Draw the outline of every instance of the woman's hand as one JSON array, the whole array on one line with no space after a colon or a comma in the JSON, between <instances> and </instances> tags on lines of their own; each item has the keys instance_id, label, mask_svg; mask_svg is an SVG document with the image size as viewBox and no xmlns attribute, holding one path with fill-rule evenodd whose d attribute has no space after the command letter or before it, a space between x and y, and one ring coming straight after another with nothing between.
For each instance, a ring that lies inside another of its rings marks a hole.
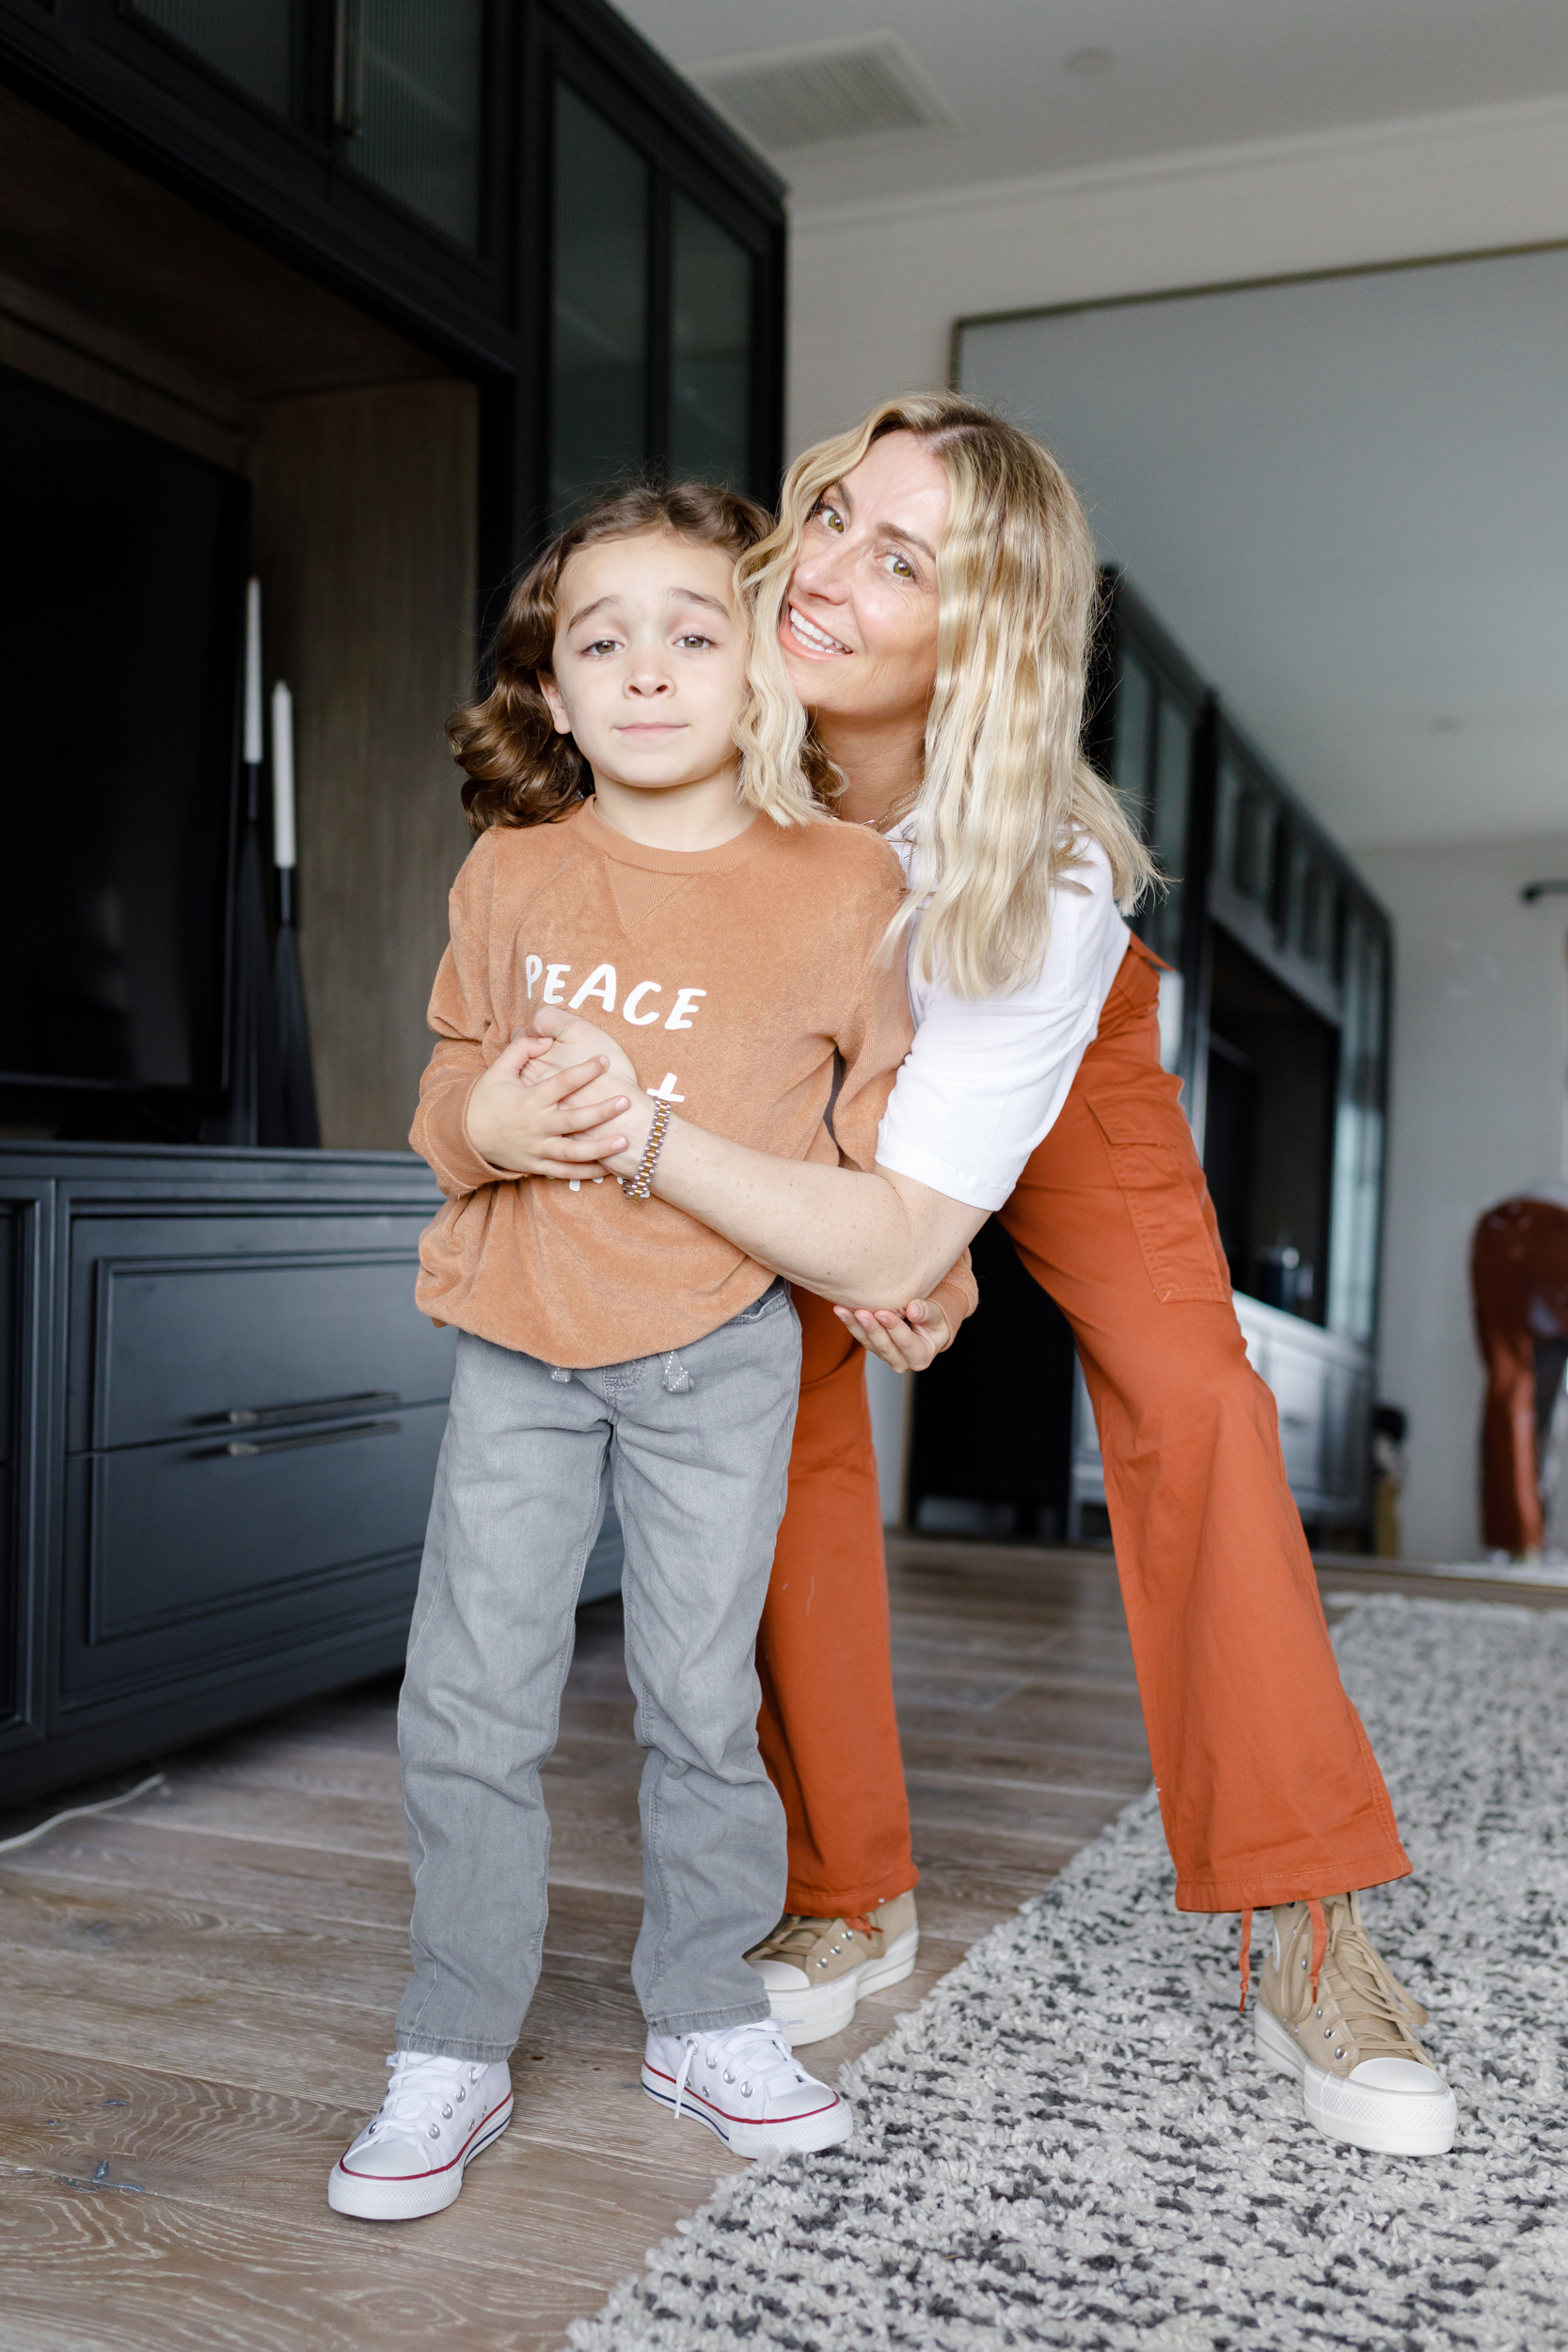
<instances>
[{"instance_id":1,"label":"woman's hand","mask_svg":"<svg viewBox=\"0 0 1568 2352\"><path fill-rule=\"evenodd\" d=\"M941 1308L929 1300L915 1299L902 1312L835 1306L834 1312L856 1340L899 1373L924 1370L949 1343L952 1335Z\"/></svg>"},{"instance_id":2,"label":"woman's hand","mask_svg":"<svg viewBox=\"0 0 1568 2352\"><path fill-rule=\"evenodd\" d=\"M610 1173L604 1162L629 1141L618 1116L630 1108L626 1095L598 1091L610 1061L602 1052L559 1071L540 1072L546 1050L537 1039L515 1038L474 1084L467 1101L466 1125L469 1144L486 1162L514 1174L581 1180Z\"/></svg>"},{"instance_id":3,"label":"woman's hand","mask_svg":"<svg viewBox=\"0 0 1568 2352\"><path fill-rule=\"evenodd\" d=\"M525 1083L536 1083L546 1072L558 1072L563 1080L573 1069L592 1062L608 1073L610 1083L625 1088L613 1116L619 1137L618 1147L602 1137L605 1171L619 1176L634 1176L639 1168L655 1111L655 1099L642 1091L633 1064L620 1042L574 1012L542 1006L531 1013L529 1035L519 1041L534 1057L525 1074Z\"/></svg>"}]
</instances>

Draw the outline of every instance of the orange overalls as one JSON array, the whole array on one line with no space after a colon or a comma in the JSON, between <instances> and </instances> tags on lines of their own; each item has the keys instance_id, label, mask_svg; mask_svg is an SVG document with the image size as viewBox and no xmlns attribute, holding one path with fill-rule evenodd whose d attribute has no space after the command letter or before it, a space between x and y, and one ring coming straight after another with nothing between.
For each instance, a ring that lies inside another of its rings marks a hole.
<instances>
[{"instance_id":1,"label":"orange overalls","mask_svg":"<svg viewBox=\"0 0 1568 2352\"><path fill-rule=\"evenodd\" d=\"M1409 1873L1380 1771L1338 1673L1303 1528L1285 1478L1274 1397L1247 1362L1202 1172L1173 1078L1159 1067L1156 960L1133 941L1062 1111L1000 1216L1025 1265L1069 1319L1096 1413L1116 1554L1180 1909L1224 1912L1361 1888ZM806 1349L787 1502L759 1643L761 1750L785 1804L791 1843L787 1908L819 1916L862 1914L916 1883L892 1686L880 1515L861 1351L823 1302L797 1291Z\"/></svg>"}]
</instances>

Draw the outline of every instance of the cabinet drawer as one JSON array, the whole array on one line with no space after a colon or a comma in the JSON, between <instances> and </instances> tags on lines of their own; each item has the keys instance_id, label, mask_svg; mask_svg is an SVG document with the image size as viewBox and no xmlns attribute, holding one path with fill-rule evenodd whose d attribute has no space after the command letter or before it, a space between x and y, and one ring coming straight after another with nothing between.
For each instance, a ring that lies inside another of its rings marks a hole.
<instances>
[{"instance_id":1,"label":"cabinet drawer","mask_svg":"<svg viewBox=\"0 0 1568 2352\"><path fill-rule=\"evenodd\" d=\"M161 1680L263 1645L275 1655L299 1645L345 1617L362 1618L379 1598L388 1606L410 1603L447 1408L444 1401L313 1427L198 1438L78 1457L70 1465L67 1541L70 1572L63 1684L70 1694L144 1676Z\"/></svg>"},{"instance_id":2,"label":"cabinet drawer","mask_svg":"<svg viewBox=\"0 0 1568 2352\"><path fill-rule=\"evenodd\" d=\"M150 1443L210 1429L245 1429L443 1399L450 1391L455 1335L438 1330L413 1305L420 1216L138 1220L133 1250L117 1220L82 1219L73 1234L73 1307L88 1324L72 1354L71 1447L76 1452ZM166 1252L154 1255L148 1247L150 1226Z\"/></svg>"},{"instance_id":3,"label":"cabinet drawer","mask_svg":"<svg viewBox=\"0 0 1568 2352\"><path fill-rule=\"evenodd\" d=\"M1270 1343L1268 1379L1277 1402L1280 1441L1289 1483L1300 1502L1316 1496L1321 1485L1323 1443L1324 1366L1313 1357L1291 1349L1276 1337Z\"/></svg>"}]
</instances>

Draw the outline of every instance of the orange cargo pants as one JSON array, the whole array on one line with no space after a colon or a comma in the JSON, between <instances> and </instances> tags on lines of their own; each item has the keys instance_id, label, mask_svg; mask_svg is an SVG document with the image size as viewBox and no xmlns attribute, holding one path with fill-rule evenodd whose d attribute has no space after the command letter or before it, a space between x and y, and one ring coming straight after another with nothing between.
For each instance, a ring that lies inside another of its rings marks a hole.
<instances>
[{"instance_id":1,"label":"orange cargo pants","mask_svg":"<svg viewBox=\"0 0 1568 2352\"><path fill-rule=\"evenodd\" d=\"M1072 1328L1100 1428L1113 1538L1166 1837L1176 1866L1178 1908L1218 1912L1326 1895L1404 1876L1410 1870L1370 1744L1339 1680L1303 1529L1285 1478L1274 1396L1248 1365L1204 1179L1173 1079L1159 1065L1156 962L1133 942L1062 1112L1000 1216L1026 1268L1060 1306ZM885 1572L862 1353L823 1302L798 1293L806 1353L789 1490L759 1643L762 1753L786 1806L790 1841L789 1909L820 1915L863 1912L916 1883L891 1678Z\"/></svg>"}]
</instances>

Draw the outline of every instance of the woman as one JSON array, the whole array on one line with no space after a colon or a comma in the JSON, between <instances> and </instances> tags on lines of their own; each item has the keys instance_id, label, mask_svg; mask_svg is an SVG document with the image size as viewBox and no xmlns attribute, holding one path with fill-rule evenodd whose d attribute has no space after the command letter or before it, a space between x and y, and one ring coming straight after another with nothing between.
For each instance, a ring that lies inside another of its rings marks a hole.
<instances>
[{"instance_id":1,"label":"woman","mask_svg":"<svg viewBox=\"0 0 1568 2352\"><path fill-rule=\"evenodd\" d=\"M1275 1915L1257 2024L1264 2055L1303 2076L1307 2115L1333 2137L1389 2152L1438 2153L1451 2141L1455 2102L1413 2037L1422 2014L1394 1982L1365 1931L1355 1890L1408 1872L1376 1760L1341 1685L1280 1454L1273 1397L1248 1366L1199 1162L1156 1043L1157 961L1121 923L1149 869L1113 797L1079 755L1096 572L1089 532L1070 485L1039 444L958 395L926 395L882 404L855 431L806 452L785 478L780 527L745 565L761 651L775 645L810 721L807 765L839 818L886 831L911 872L905 925L917 1038L882 1122L876 1173L777 1163L664 1113L653 1189L838 1310L842 1341L808 1308L816 1377L808 1375L762 1647L765 1751L791 1814L794 1913L760 1953L781 2014L806 2010L815 1980L890 1981L913 1956L912 1867L893 1709L869 1433L848 1332L897 1363L921 1365L949 1331L924 1297L991 1212L1071 1324L1100 1427L1112 1529L1180 1910L1242 1912L1243 2004L1253 1907ZM655 1112L619 1042L569 1016L540 1012L559 1060L603 1050L617 1094L569 1155L628 1175L643 1161Z\"/></svg>"}]
</instances>

